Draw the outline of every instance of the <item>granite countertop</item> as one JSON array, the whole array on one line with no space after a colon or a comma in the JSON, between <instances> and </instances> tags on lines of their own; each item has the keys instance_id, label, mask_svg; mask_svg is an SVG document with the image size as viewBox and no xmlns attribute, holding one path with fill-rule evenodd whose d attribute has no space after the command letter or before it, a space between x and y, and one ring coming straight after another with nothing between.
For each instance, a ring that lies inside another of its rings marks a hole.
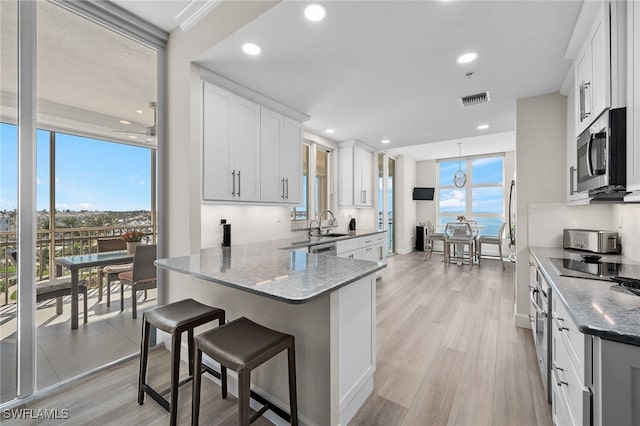
<instances>
[{"instance_id":1,"label":"granite countertop","mask_svg":"<svg viewBox=\"0 0 640 426\"><path fill-rule=\"evenodd\" d=\"M531 252L541 267L541 272L553 287L553 298L560 298L569 311L581 332L597 336L606 339L640 346L640 297L633 294L613 282L560 276L558 271L548 258L563 258L571 257L580 258L577 254L558 248L529 247ZM602 260L619 261L626 263L638 263L618 256L603 256Z\"/></svg>"},{"instance_id":2,"label":"granite countertop","mask_svg":"<svg viewBox=\"0 0 640 426\"><path fill-rule=\"evenodd\" d=\"M282 249L292 242L288 239L203 249L199 254L187 256L163 259L159 259L155 262L158 267L194 276L209 281L285 302L295 304L305 303L383 269L386 265L380 262L357 260Z\"/></svg>"},{"instance_id":3,"label":"granite countertop","mask_svg":"<svg viewBox=\"0 0 640 426\"><path fill-rule=\"evenodd\" d=\"M345 232L329 230L332 232L346 234L338 237L329 237L325 235L316 235L309 237L307 233L301 234L301 237L296 237L284 240L280 240L282 245L280 248L289 250L321 244L328 243L326 242L341 241L386 232L385 230L380 231L378 230L358 230Z\"/></svg>"}]
</instances>

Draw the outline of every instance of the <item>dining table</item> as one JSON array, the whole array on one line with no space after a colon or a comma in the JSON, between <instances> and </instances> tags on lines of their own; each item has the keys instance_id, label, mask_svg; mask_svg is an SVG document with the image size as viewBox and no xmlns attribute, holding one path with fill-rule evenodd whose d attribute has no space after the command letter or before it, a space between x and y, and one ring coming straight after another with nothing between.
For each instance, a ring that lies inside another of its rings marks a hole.
<instances>
[{"instance_id":1,"label":"dining table","mask_svg":"<svg viewBox=\"0 0 640 426\"><path fill-rule=\"evenodd\" d=\"M487 227L484 225L471 222L466 222L469 224L471 231L473 235L474 241L477 245L477 241L476 241L480 231L485 229ZM464 244L456 244L456 252L459 253L464 251ZM446 223L442 224L439 224L438 227L441 232L444 232L447 224ZM472 258L474 259L474 263L478 262L477 256L477 252L474 248L474 252ZM459 267L463 263L461 258L458 258L457 263ZM459 221L451 222L452 223L460 223Z\"/></svg>"},{"instance_id":2,"label":"dining table","mask_svg":"<svg viewBox=\"0 0 640 426\"><path fill-rule=\"evenodd\" d=\"M67 268L71 273L71 329L74 330L78 328L78 324L79 308L78 304L79 284L79 274L81 269L95 267L101 267L109 265L114 265L132 262L134 256L126 251L115 251L111 252L97 253L59 257L55 258L56 270L57 277L62 275L62 268Z\"/></svg>"}]
</instances>

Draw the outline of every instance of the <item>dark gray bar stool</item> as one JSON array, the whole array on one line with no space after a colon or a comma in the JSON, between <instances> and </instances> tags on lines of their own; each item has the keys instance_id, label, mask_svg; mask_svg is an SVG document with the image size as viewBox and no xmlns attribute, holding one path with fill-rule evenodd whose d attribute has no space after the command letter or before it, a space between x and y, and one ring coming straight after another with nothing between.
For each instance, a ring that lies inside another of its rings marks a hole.
<instances>
[{"instance_id":1,"label":"dark gray bar stool","mask_svg":"<svg viewBox=\"0 0 640 426\"><path fill-rule=\"evenodd\" d=\"M199 380L202 373L207 372L218 378L222 375L205 365L199 366L194 369L193 361L194 357L194 328L217 319L220 326L225 323L225 311L221 309L202 304L192 299L187 299L147 310L143 315L143 325L140 358L140 367L138 389L138 403L143 405L145 392L170 413L170 425L176 425L177 418L178 388L193 379L194 376ZM171 386L163 392L158 392L146 383L150 327L151 325L172 335ZM179 382L181 335L184 331L188 331L189 372L189 376ZM167 401L162 395L171 394L171 402ZM194 370L199 373L194 375Z\"/></svg>"},{"instance_id":2,"label":"dark gray bar stool","mask_svg":"<svg viewBox=\"0 0 640 426\"><path fill-rule=\"evenodd\" d=\"M255 323L245 317L241 317L222 326L208 331L195 337L195 343L196 347L194 365L197 370L202 363L202 353L206 354L221 365L222 382L222 398L226 398L227 394L226 369L229 368L237 372L238 380L239 424L244 426L248 425L270 409L293 425L298 425L295 360L294 336L270 329ZM270 359L285 349L288 351L290 414L285 412L259 395L250 390L251 376L251 371ZM201 378L196 374L193 384L193 394L192 425L198 425L200 401ZM250 418L249 404L252 397L264 406Z\"/></svg>"}]
</instances>

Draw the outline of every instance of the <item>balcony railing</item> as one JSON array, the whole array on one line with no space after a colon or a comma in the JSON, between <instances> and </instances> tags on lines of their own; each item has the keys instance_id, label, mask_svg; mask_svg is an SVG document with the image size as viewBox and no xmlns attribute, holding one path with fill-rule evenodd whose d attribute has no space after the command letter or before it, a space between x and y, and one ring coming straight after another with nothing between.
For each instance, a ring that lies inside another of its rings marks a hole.
<instances>
[{"instance_id":1,"label":"balcony railing","mask_svg":"<svg viewBox=\"0 0 640 426\"><path fill-rule=\"evenodd\" d=\"M50 271L55 270L53 260L57 257L93 253L97 253L97 240L103 238L117 238L128 231L139 231L147 234L144 241L150 244L156 243L155 225L137 225L130 226L89 227L75 228L57 228L53 231L49 230L38 230L36 236L36 253L35 262L37 280L49 279ZM16 232L0 232L0 294L5 294L0 299L0 305L16 302L14 293L17 282L16 266L8 258L8 250L17 249ZM97 274L95 269L83 271L83 278L88 279L90 285L97 285Z\"/></svg>"}]
</instances>

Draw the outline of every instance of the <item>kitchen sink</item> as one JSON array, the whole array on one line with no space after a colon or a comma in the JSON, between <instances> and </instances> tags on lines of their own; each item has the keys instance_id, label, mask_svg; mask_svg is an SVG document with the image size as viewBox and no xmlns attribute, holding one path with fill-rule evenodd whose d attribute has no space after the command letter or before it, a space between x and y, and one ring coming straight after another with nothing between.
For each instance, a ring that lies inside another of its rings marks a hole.
<instances>
[{"instance_id":1,"label":"kitchen sink","mask_svg":"<svg viewBox=\"0 0 640 426\"><path fill-rule=\"evenodd\" d=\"M320 235L323 237L341 237L350 235L347 233L337 233L333 232L335 233L329 233Z\"/></svg>"}]
</instances>

